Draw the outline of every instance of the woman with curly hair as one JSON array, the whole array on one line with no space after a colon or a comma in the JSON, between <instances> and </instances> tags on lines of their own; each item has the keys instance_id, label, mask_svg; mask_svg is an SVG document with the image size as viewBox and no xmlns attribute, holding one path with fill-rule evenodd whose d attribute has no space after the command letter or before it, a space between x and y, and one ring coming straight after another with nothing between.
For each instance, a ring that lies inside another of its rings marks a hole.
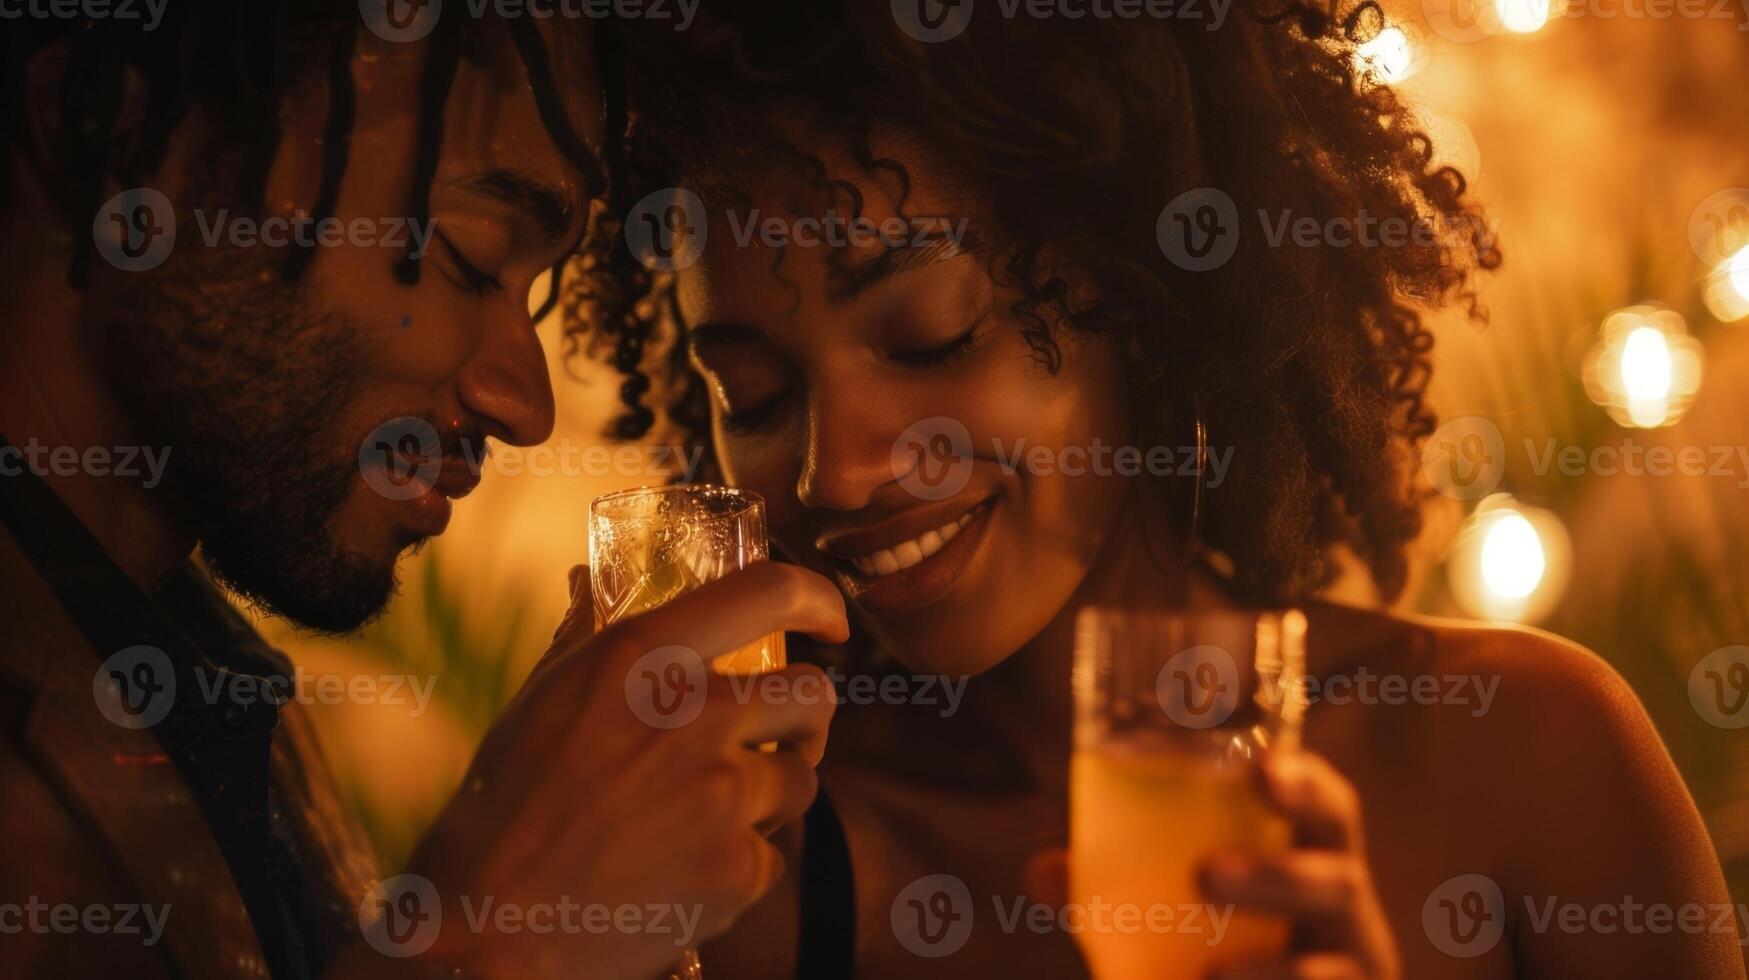
<instances>
[{"instance_id":1,"label":"woman with curly hair","mask_svg":"<svg viewBox=\"0 0 1749 980\"><path fill-rule=\"evenodd\" d=\"M685 35L626 33L626 65L610 65L610 109L612 201L567 295L574 338L626 372L621 439L673 425L711 449L720 479L766 497L772 540L786 559L831 577L849 599L858 630L839 661L854 672L968 678L961 702L848 704L840 708L820 775L825 803L773 840L787 859L784 883L702 955L710 976L1078 976L1086 969L1064 931L1003 924L1004 897L1048 898L1067 836L1072 624L1082 607L1301 607L1309 620L1308 674L1319 681L1474 679L1479 700L1354 699L1311 706L1302 752L1267 759L1260 792L1294 826L1293 846L1275 855L1208 854L1199 882L1208 903L1291 919L1292 941L1276 960L1233 965L1240 977L1743 976L1737 943L1713 930L1565 928L1560 908L1724 904L1723 878L1697 812L1647 717L1621 679L1591 653L1544 634L1439 622L1319 601L1340 565L1364 570L1384 604L1401 594L1426 492L1416 460L1435 420L1423 401L1432 339L1421 315L1455 302L1477 317L1470 276L1500 260L1458 172L1439 166L1405 102L1352 67L1354 48L1382 27L1377 6L1335 9L1272 0L1081 18L1056 5L829 3L762 4L745 18L707 10ZM965 944L940 959L916 955L889 925L906 888L930 875L952 875L974 896ZM1440 898L1479 875L1499 891L1473 924L1502 938L1457 949L1439 935Z\"/></svg>"}]
</instances>

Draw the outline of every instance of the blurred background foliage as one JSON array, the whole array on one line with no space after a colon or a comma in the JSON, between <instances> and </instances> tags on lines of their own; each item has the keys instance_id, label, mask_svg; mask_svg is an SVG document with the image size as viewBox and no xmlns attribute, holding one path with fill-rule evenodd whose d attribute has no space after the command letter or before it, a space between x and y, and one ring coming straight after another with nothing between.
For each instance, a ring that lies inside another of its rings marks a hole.
<instances>
[{"instance_id":1,"label":"blurred background foliage","mask_svg":"<svg viewBox=\"0 0 1749 980\"><path fill-rule=\"evenodd\" d=\"M1688 678L1698 660L1722 646L1749 643L1749 491L1741 465L1729 477L1569 476L1537 465L1523 446L1653 444L1743 447L1749 412L1749 319L1721 324L1701 299L1709 270L1688 243L1696 207L1715 191L1749 185L1749 12L1737 8L1738 20L1608 19L1572 11L1528 35L1502 31L1472 43L1454 43L1428 27L1419 3L1386 9L1403 28L1409 55L1397 87L1425 111L1442 158L1459 165L1499 226L1507 265L1480 285L1492 317L1484 327L1450 316L1439 321L1433 400L1442 417L1482 416L1500 427L1507 453L1502 489L1557 516L1573 540L1569 581L1541 625L1596 650L1620 670L1645 702L1705 813L1739 902L1749 902L1749 730L1729 731L1704 722L1688 699ZM539 657L566 607L566 570L586 560L586 506L599 493L651 480L492 474L457 511L450 532L403 566L403 591L382 620L347 640L311 639L268 621L262 627L309 670L441 677L430 709L354 704L313 706L324 743L385 862L394 869L458 782L485 727ZM1586 396L1580 362L1611 310L1654 302L1680 312L1707 357L1698 399L1679 422L1667 428L1624 430ZM580 359L564 363L555 322L543 325L559 397L557 440L594 444L617 399L618 377ZM1469 615L1452 589L1449 558L1470 505L1444 499L1431 510L1406 608L1441 615ZM1369 601L1366 584L1348 580L1331 590L1340 600Z\"/></svg>"}]
</instances>

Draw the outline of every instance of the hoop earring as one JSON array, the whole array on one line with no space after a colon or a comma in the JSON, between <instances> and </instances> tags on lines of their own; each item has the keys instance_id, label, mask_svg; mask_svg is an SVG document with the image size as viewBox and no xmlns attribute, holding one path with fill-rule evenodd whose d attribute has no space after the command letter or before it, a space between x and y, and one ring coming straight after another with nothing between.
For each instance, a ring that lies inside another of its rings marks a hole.
<instances>
[{"instance_id":1,"label":"hoop earring","mask_svg":"<svg viewBox=\"0 0 1749 980\"><path fill-rule=\"evenodd\" d=\"M1193 398L1193 422L1195 443L1195 461L1193 491L1189 519L1186 525L1186 539L1181 564L1185 570L1189 569L1196 555L1202 505L1204 476L1207 470L1208 454L1207 432Z\"/></svg>"}]
</instances>

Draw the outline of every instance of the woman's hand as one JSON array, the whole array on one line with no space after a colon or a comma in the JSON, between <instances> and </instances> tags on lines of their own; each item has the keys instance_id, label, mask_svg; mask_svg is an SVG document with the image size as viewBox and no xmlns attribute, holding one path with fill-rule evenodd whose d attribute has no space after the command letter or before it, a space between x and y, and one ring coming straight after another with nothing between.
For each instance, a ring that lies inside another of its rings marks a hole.
<instances>
[{"instance_id":1,"label":"woman's hand","mask_svg":"<svg viewBox=\"0 0 1749 980\"><path fill-rule=\"evenodd\" d=\"M756 686L703 669L712 659L774 632L795 631L841 643L849 634L842 597L828 579L795 566L762 562L686 593L665 606L592 633L587 575L573 574L573 605L550 650L488 733L459 790L416 851L404 879L430 884L422 905L400 894L379 896L383 914L405 911L392 951L368 928L370 944L466 976L648 977L678 962L682 949L722 931L780 877L783 861L763 834L802 815L816 793L816 775L835 701L830 681L813 666L793 666L761 678ZM420 950L410 948L414 923L441 921Z\"/></svg>"},{"instance_id":2,"label":"woman's hand","mask_svg":"<svg viewBox=\"0 0 1749 980\"><path fill-rule=\"evenodd\" d=\"M1212 855L1203 868L1202 882L1208 901L1233 904L1249 910L1288 917L1293 922L1293 939L1285 957L1232 969L1218 974L1224 980L1397 980L1401 973L1398 952L1376 892L1365 854L1360 800L1351 783L1319 755L1301 752L1267 756L1260 770L1261 789L1267 802L1293 824L1294 847L1272 856L1234 853Z\"/></svg>"}]
</instances>

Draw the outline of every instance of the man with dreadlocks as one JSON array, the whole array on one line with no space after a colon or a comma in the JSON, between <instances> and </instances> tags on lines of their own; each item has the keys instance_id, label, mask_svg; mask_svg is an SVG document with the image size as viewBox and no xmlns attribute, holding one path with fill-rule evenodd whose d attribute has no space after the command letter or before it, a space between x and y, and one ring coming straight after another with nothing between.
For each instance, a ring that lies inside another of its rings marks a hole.
<instances>
[{"instance_id":1,"label":"man with dreadlocks","mask_svg":"<svg viewBox=\"0 0 1749 980\"><path fill-rule=\"evenodd\" d=\"M590 636L587 584L574 572L573 615L485 741L462 785L401 875L382 880L347 819L297 704L251 694L284 682L292 670L220 596L213 578L267 611L316 631L348 632L378 613L394 590L397 556L440 532L487 439L529 445L549 435L555 407L528 303L538 277L567 259L622 159L590 151L624 126L624 99L611 24L500 12L478 20L462 5L253 0L247 3L173 3L150 22L45 7L9 24L4 50L7 133L0 237L0 773L0 972L7 976L649 976L676 962L682 946L720 932L779 875L767 832L801 814L811 799L831 704L815 697L774 706L707 697L696 722L667 732L637 721L622 682L639 655L666 642L711 651L784 628L839 641L847 634L841 598L821 576L768 563L713 584L657 612ZM670 909L677 928L528 928L480 907L567 907Z\"/></svg>"}]
</instances>

